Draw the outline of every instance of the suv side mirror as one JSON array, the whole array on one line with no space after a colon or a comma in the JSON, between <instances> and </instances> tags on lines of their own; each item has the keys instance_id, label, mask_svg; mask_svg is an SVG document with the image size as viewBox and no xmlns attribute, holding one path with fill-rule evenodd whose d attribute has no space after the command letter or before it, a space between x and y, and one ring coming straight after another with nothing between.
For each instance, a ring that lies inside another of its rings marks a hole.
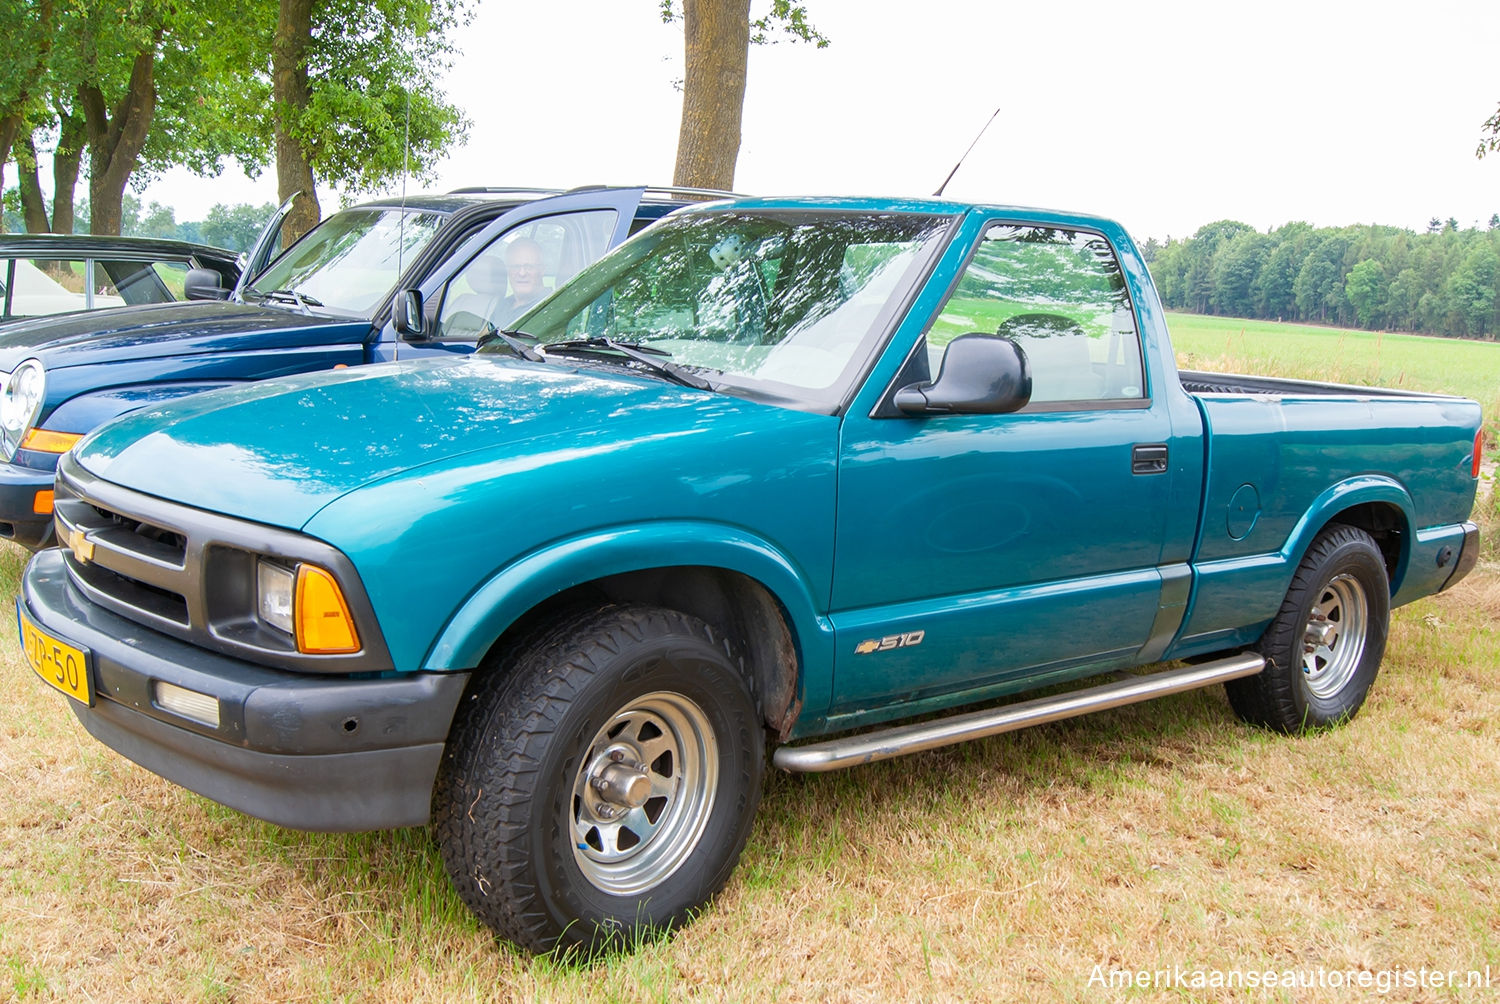
<instances>
[{"instance_id":1,"label":"suv side mirror","mask_svg":"<svg viewBox=\"0 0 1500 1004\"><path fill-rule=\"evenodd\" d=\"M222 275L212 269L200 268L193 268L188 271L184 280L184 297L188 300L227 300L231 290L223 285Z\"/></svg>"},{"instance_id":2,"label":"suv side mirror","mask_svg":"<svg viewBox=\"0 0 1500 1004\"><path fill-rule=\"evenodd\" d=\"M392 319L395 330L405 341L420 341L425 339L422 293L416 289L407 289L398 294Z\"/></svg>"},{"instance_id":3,"label":"suv side mirror","mask_svg":"<svg viewBox=\"0 0 1500 1004\"><path fill-rule=\"evenodd\" d=\"M936 413L997 414L1017 411L1028 403L1032 392L1030 366L1023 349L1010 339L982 333L967 333L956 338L948 345L937 380L931 382L915 383L898 389L892 401L903 413L911 415Z\"/></svg>"}]
</instances>

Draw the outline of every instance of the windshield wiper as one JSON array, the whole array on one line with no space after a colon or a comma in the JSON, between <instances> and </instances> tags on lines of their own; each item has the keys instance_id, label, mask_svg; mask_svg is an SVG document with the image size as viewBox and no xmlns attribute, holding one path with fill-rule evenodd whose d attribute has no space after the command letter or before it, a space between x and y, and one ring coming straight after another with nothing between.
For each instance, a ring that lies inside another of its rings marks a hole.
<instances>
[{"instance_id":1,"label":"windshield wiper","mask_svg":"<svg viewBox=\"0 0 1500 1004\"><path fill-rule=\"evenodd\" d=\"M310 306L323 306L322 302L315 298L298 292L292 289L278 289L259 293L262 301L272 299L292 302L305 314L311 315Z\"/></svg>"},{"instance_id":2,"label":"windshield wiper","mask_svg":"<svg viewBox=\"0 0 1500 1004\"><path fill-rule=\"evenodd\" d=\"M636 343L619 342L607 337L592 337L582 339L548 343L541 346L541 352L549 354L555 352L561 355L569 353L595 355L610 351L616 352L681 385L702 390L714 390L714 384L676 364L669 362L670 352Z\"/></svg>"},{"instance_id":3,"label":"windshield wiper","mask_svg":"<svg viewBox=\"0 0 1500 1004\"><path fill-rule=\"evenodd\" d=\"M480 334L476 344L476 351L497 340L501 340L518 356L528 361L539 362L545 361L543 356L533 348L522 341L516 336L533 337L519 331L500 331L486 324L485 330Z\"/></svg>"}]
</instances>

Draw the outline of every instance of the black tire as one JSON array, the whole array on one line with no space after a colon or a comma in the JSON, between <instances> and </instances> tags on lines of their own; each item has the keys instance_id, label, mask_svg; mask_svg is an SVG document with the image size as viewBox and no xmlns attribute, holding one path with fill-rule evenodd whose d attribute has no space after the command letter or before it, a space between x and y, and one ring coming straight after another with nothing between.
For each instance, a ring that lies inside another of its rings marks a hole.
<instances>
[{"instance_id":1,"label":"black tire","mask_svg":"<svg viewBox=\"0 0 1500 1004\"><path fill-rule=\"evenodd\" d=\"M568 615L531 634L512 655L481 672L456 717L434 791L433 814L436 836L454 888L476 915L502 937L533 951L624 946L683 923L724 886L742 850L758 804L765 758L763 730L737 658L705 623L679 612L646 607L610 607Z\"/></svg>"},{"instance_id":2,"label":"black tire","mask_svg":"<svg viewBox=\"0 0 1500 1004\"><path fill-rule=\"evenodd\" d=\"M1317 730L1346 722L1358 712L1378 674L1387 638L1390 606L1389 584L1383 556L1371 536L1362 529L1334 523L1318 534L1298 568L1279 611L1256 646L1268 661L1262 673L1225 683L1232 709L1245 721L1287 733Z\"/></svg>"}]
</instances>

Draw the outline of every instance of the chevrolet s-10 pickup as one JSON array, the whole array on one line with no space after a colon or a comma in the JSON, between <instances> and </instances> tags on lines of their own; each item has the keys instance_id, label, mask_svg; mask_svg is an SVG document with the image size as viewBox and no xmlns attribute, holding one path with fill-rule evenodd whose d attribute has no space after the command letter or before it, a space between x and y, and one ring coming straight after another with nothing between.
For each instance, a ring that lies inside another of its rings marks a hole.
<instances>
[{"instance_id":1,"label":"chevrolet s-10 pickup","mask_svg":"<svg viewBox=\"0 0 1500 1004\"><path fill-rule=\"evenodd\" d=\"M1450 587L1476 564L1479 535L1469 519L1480 468L1480 407L1459 397L1177 371L1153 282L1127 233L1105 218L941 201L790 199L738 201L680 210L631 239L468 355L288 377L147 406L87 436L58 466L55 548L39 552L25 570L17 617L27 658L97 739L176 784L290 828L353 830L431 824L458 895L497 934L534 950L598 946L683 923L726 883L750 831L766 763L791 771L833 770L1221 682L1241 719L1278 731L1318 730L1354 716L1377 677L1392 607ZM400 291L394 310L419 327L424 296Z\"/></svg>"}]
</instances>

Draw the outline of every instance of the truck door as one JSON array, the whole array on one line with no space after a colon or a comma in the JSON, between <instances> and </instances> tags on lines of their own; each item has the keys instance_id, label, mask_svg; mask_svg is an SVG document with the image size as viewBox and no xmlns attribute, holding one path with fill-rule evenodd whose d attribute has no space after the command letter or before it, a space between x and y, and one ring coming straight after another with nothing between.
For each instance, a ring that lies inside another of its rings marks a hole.
<instances>
[{"instance_id":1,"label":"truck door","mask_svg":"<svg viewBox=\"0 0 1500 1004\"><path fill-rule=\"evenodd\" d=\"M398 335L388 315L372 357L377 361L437 354L472 353L479 336L489 329L507 330L519 316L627 236L644 188L595 190L537 200L505 213L467 241L420 284L425 320L420 338L412 339Z\"/></svg>"},{"instance_id":2,"label":"truck door","mask_svg":"<svg viewBox=\"0 0 1500 1004\"><path fill-rule=\"evenodd\" d=\"M989 223L955 285L875 413L846 416L841 447L833 604L837 646L832 713L965 691L999 690L1012 680L1080 675L1080 667L1127 664L1149 637L1161 592L1160 564L1169 491L1170 426L1164 402L1153 402L1145 377L1137 322L1116 256L1104 236L1082 230ZM904 416L887 403L897 387L938 375L950 340L969 331L1011 337L1027 354L1034 382L1030 405L1013 414Z\"/></svg>"}]
</instances>

